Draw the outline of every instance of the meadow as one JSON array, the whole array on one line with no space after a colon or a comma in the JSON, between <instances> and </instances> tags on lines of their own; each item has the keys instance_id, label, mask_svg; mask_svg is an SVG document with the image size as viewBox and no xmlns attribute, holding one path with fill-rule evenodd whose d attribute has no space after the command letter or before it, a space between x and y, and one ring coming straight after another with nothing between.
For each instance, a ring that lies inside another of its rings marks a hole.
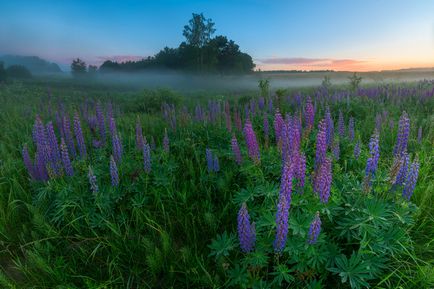
<instances>
[{"instance_id":1,"label":"meadow","mask_svg":"<svg viewBox=\"0 0 434 289\"><path fill-rule=\"evenodd\" d=\"M434 81L413 82L307 87L275 90L264 83L257 90L181 92L165 89L142 90L93 83L34 81L0 83L0 288L381 288L434 288L434 198L433 165Z\"/></svg>"}]
</instances>

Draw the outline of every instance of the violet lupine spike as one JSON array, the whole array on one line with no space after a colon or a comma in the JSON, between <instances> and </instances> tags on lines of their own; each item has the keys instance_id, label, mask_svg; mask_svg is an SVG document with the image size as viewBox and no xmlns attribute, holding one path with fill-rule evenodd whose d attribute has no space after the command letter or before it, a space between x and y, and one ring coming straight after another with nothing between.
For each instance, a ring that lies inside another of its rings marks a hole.
<instances>
[{"instance_id":1,"label":"violet lupine spike","mask_svg":"<svg viewBox=\"0 0 434 289\"><path fill-rule=\"evenodd\" d=\"M340 156L340 146L339 141L335 141L333 145L332 150L335 160L339 160Z\"/></svg>"},{"instance_id":2,"label":"violet lupine spike","mask_svg":"<svg viewBox=\"0 0 434 289\"><path fill-rule=\"evenodd\" d=\"M274 119L274 128L276 141L277 145L280 141L283 127L285 123L282 116L277 108Z\"/></svg>"},{"instance_id":3,"label":"violet lupine spike","mask_svg":"<svg viewBox=\"0 0 434 289\"><path fill-rule=\"evenodd\" d=\"M331 163L330 159L326 158L319 169L315 177L314 190L319 196L322 203L327 203L330 196L330 192L332 180Z\"/></svg>"},{"instance_id":4,"label":"violet lupine spike","mask_svg":"<svg viewBox=\"0 0 434 289\"><path fill-rule=\"evenodd\" d=\"M208 172L213 172L213 156L211 150L207 148L206 151L206 156L207 166Z\"/></svg>"},{"instance_id":5,"label":"violet lupine spike","mask_svg":"<svg viewBox=\"0 0 434 289\"><path fill-rule=\"evenodd\" d=\"M120 163L122 159L122 155L123 151L121 139L117 133L113 135L112 140L112 150L114 158L117 163Z\"/></svg>"},{"instance_id":6,"label":"violet lupine spike","mask_svg":"<svg viewBox=\"0 0 434 289\"><path fill-rule=\"evenodd\" d=\"M76 154L75 146L71 131L70 124L69 116L65 115L63 119L63 129L65 137L64 139L68 148L70 154L72 158L75 158Z\"/></svg>"},{"instance_id":7,"label":"violet lupine spike","mask_svg":"<svg viewBox=\"0 0 434 289\"><path fill-rule=\"evenodd\" d=\"M314 124L314 120L315 114L314 107L312 103L312 101L310 97L308 97L307 100L305 110L305 118L306 126L308 129L312 129Z\"/></svg>"},{"instance_id":8,"label":"violet lupine spike","mask_svg":"<svg viewBox=\"0 0 434 289\"><path fill-rule=\"evenodd\" d=\"M297 174L297 178L298 182L297 183L297 187L299 188L298 192L302 194L305 183L306 165L306 158L304 154L300 154L302 155L299 155L299 160Z\"/></svg>"},{"instance_id":9,"label":"violet lupine spike","mask_svg":"<svg viewBox=\"0 0 434 289\"><path fill-rule=\"evenodd\" d=\"M270 97L268 100L268 107L269 113L272 113L274 110L273 101Z\"/></svg>"},{"instance_id":10,"label":"violet lupine spike","mask_svg":"<svg viewBox=\"0 0 434 289\"><path fill-rule=\"evenodd\" d=\"M255 239L256 239L255 235L254 224L250 224L250 217L247 208L246 203L243 203L238 213L237 220L237 228L240 245L242 252L247 253L253 250L255 243Z\"/></svg>"},{"instance_id":11,"label":"violet lupine spike","mask_svg":"<svg viewBox=\"0 0 434 289\"><path fill-rule=\"evenodd\" d=\"M293 163L286 162L283 166L281 178L280 189L280 195L285 195L288 207L289 208L291 203L292 185L292 181L294 174L294 168Z\"/></svg>"},{"instance_id":12,"label":"violet lupine spike","mask_svg":"<svg viewBox=\"0 0 434 289\"><path fill-rule=\"evenodd\" d=\"M235 134L232 137L231 144L232 150L235 160L238 165L241 165L242 161L242 157L240 149Z\"/></svg>"},{"instance_id":13,"label":"violet lupine spike","mask_svg":"<svg viewBox=\"0 0 434 289\"><path fill-rule=\"evenodd\" d=\"M220 169L218 157L215 155L214 154L213 166L213 170L214 172L218 172Z\"/></svg>"},{"instance_id":14,"label":"violet lupine spike","mask_svg":"<svg viewBox=\"0 0 434 289\"><path fill-rule=\"evenodd\" d=\"M163 147L164 151L168 153L170 149L169 144L169 138L167 133L167 129L165 129L165 133L163 139Z\"/></svg>"},{"instance_id":15,"label":"violet lupine spike","mask_svg":"<svg viewBox=\"0 0 434 289\"><path fill-rule=\"evenodd\" d=\"M417 158L411 165L408 173L403 191L402 196L409 201L414 191L417 182L419 170L419 164L417 160Z\"/></svg>"},{"instance_id":16,"label":"violet lupine spike","mask_svg":"<svg viewBox=\"0 0 434 289\"><path fill-rule=\"evenodd\" d=\"M59 147L52 122L49 122L46 127L48 146L49 144L49 163L48 165L52 171L52 173L56 176L61 174L62 167L61 162L60 150Z\"/></svg>"},{"instance_id":17,"label":"violet lupine spike","mask_svg":"<svg viewBox=\"0 0 434 289\"><path fill-rule=\"evenodd\" d=\"M61 152L61 156L64 169L67 176L73 176L74 172L73 169L68 152L68 149L63 138L61 138L61 143L60 148Z\"/></svg>"},{"instance_id":18,"label":"violet lupine spike","mask_svg":"<svg viewBox=\"0 0 434 289\"><path fill-rule=\"evenodd\" d=\"M151 171L151 155L150 153L151 149L149 145L150 144L144 144L143 147L143 158L144 170L146 173L150 173Z\"/></svg>"},{"instance_id":19,"label":"violet lupine spike","mask_svg":"<svg viewBox=\"0 0 434 289\"><path fill-rule=\"evenodd\" d=\"M24 145L24 146L22 150L22 155L25 166L28 172L28 173L32 179L36 179L35 170L35 168L28 151L27 145Z\"/></svg>"},{"instance_id":20,"label":"violet lupine spike","mask_svg":"<svg viewBox=\"0 0 434 289\"><path fill-rule=\"evenodd\" d=\"M310 244L314 244L316 243L318 238L321 231L321 221L320 216L318 211L317 210L315 217L311 223L310 226L308 236L308 243Z\"/></svg>"},{"instance_id":21,"label":"violet lupine spike","mask_svg":"<svg viewBox=\"0 0 434 289\"><path fill-rule=\"evenodd\" d=\"M401 116L399 120L397 142L394 149L394 154L395 156L399 156L405 151L407 151L407 147L410 128L410 119L408 118L408 114L404 111Z\"/></svg>"},{"instance_id":22,"label":"violet lupine spike","mask_svg":"<svg viewBox=\"0 0 434 289\"><path fill-rule=\"evenodd\" d=\"M244 131L245 140L247 145L248 153L249 157L255 162L258 163L260 160L260 155L259 146L257 141L256 136L251 123L249 119L247 119L245 124Z\"/></svg>"},{"instance_id":23,"label":"violet lupine spike","mask_svg":"<svg viewBox=\"0 0 434 289\"><path fill-rule=\"evenodd\" d=\"M339 111L338 126L338 131L341 138L345 137L345 126L344 119L342 111Z\"/></svg>"},{"instance_id":24,"label":"violet lupine spike","mask_svg":"<svg viewBox=\"0 0 434 289\"><path fill-rule=\"evenodd\" d=\"M49 177L48 178L48 174L44 160L44 157L43 152L39 151L37 151L35 157L35 176L37 180L43 181L47 181Z\"/></svg>"},{"instance_id":25,"label":"violet lupine spike","mask_svg":"<svg viewBox=\"0 0 434 289\"><path fill-rule=\"evenodd\" d=\"M419 145L420 143L421 145L422 139L422 129L421 125L418 129L417 141Z\"/></svg>"},{"instance_id":26,"label":"violet lupine spike","mask_svg":"<svg viewBox=\"0 0 434 289\"><path fill-rule=\"evenodd\" d=\"M326 137L327 145L330 147L332 145L334 138L334 122L330 112L329 107L327 107L326 110L325 118L326 132Z\"/></svg>"},{"instance_id":27,"label":"violet lupine spike","mask_svg":"<svg viewBox=\"0 0 434 289\"><path fill-rule=\"evenodd\" d=\"M370 152L370 156L367 161L365 172L366 176L370 176L373 177L377 169L380 155L379 152L379 136L377 131L375 131L370 140L369 147Z\"/></svg>"},{"instance_id":28,"label":"violet lupine spike","mask_svg":"<svg viewBox=\"0 0 434 289\"><path fill-rule=\"evenodd\" d=\"M110 159L110 168L111 184L113 187L117 187L119 184L119 178L117 166L115 160L113 156L111 156Z\"/></svg>"},{"instance_id":29,"label":"violet lupine spike","mask_svg":"<svg viewBox=\"0 0 434 289\"><path fill-rule=\"evenodd\" d=\"M81 158L83 159L85 158L87 153L86 146L84 138L80 120L79 116L77 112L75 112L74 117L74 131L76 139L77 145Z\"/></svg>"},{"instance_id":30,"label":"violet lupine spike","mask_svg":"<svg viewBox=\"0 0 434 289\"><path fill-rule=\"evenodd\" d=\"M116 122L113 116L112 115L109 119L109 128L110 134L112 137L117 133Z\"/></svg>"},{"instance_id":31,"label":"violet lupine spike","mask_svg":"<svg viewBox=\"0 0 434 289\"><path fill-rule=\"evenodd\" d=\"M315 168L320 168L321 165L324 161L326 157L327 144L326 139L326 127L325 120L321 120L318 126L318 131L316 139L316 153L315 164Z\"/></svg>"},{"instance_id":32,"label":"violet lupine spike","mask_svg":"<svg viewBox=\"0 0 434 289\"><path fill-rule=\"evenodd\" d=\"M97 181L96 177L93 172L92 168L89 165L88 177L89 183L91 190L94 194L97 194L99 190L97 183Z\"/></svg>"},{"instance_id":33,"label":"violet lupine spike","mask_svg":"<svg viewBox=\"0 0 434 289\"><path fill-rule=\"evenodd\" d=\"M99 101L96 105L96 116L99 132L102 144L103 143L105 143L106 139L106 130L105 125L104 114L100 104Z\"/></svg>"},{"instance_id":34,"label":"violet lupine spike","mask_svg":"<svg viewBox=\"0 0 434 289\"><path fill-rule=\"evenodd\" d=\"M395 185L399 186L404 184L405 179L407 175L409 164L410 166L410 161L409 156L405 151L401 157L401 165L396 177L394 184Z\"/></svg>"},{"instance_id":35,"label":"violet lupine spike","mask_svg":"<svg viewBox=\"0 0 434 289\"><path fill-rule=\"evenodd\" d=\"M277 207L276 220L276 235L274 243L274 250L279 253L282 252L285 247L287 239L288 229L288 224L289 206L288 202L286 198L285 194L280 194L279 198L279 202Z\"/></svg>"},{"instance_id":36,"label":"violet lupine spike","mask_svg":"<svg viewBox=\"0 0 434 289\"><path fill-rule=\"evenodd\" d=\"M353 142L355 135L355 130L354 132L355 127L354 118L352 117L350 117L348 128L348 136L351 142L352 140Z\"/></svg>"},{"instance_id":37,"label":"violet lupine spike","mask_svg":"<svg viewBox=\"0 0 434 289\"><path fill-rule=\"evenodd\" d=\"M356 160L359 158L361 151L360 144L360 140L358 140L355 145L354 150L354 156Z\"/></svg>"}]
</instances>

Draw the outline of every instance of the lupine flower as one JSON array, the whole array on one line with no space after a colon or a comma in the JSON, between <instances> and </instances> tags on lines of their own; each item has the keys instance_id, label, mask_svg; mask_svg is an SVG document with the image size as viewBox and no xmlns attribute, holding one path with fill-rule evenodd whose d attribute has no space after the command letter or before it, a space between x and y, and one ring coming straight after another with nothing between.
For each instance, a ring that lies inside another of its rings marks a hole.
<instances>
[{"instance_id":1,"label":"lupine flower","mask_svg":"<svg viewBox=\"0 0 434 289\"><path fill-rule=\"evenodd\" d=\"M353 141L354 139L355 134L354 129L354 118L352 117L350 117L348 129L348 134L350 141Z\"/></svg>"},{"instance_id":2,"label":"lupine flower","mask_svg":"<svg viewBox=\"0 0 434 289\"><path fill-rule=\"evenodd\" d=\"M137 116L136 129L135 128L136 136L136 147L139 149L143 148L144 141L143 140L142 128L140 122L139 118Z\"/></svg>"},{"instance_id":3,"label":"lupine flower","mask_svg":"<svg viewBox=\"0 0 434 289\"><path fill-rule=\"evenodd\" d=\"M360 140L358 140L355 145L354 150L354 156L356 160L359 158L361 150L360 145Z\"/></svg>"},{"instance_id":4,"label":"lupine flower","mask_svg":"<svg viewBox=\"0 0 434 289\"><path fill-rule=\"evenodd\" d=\"M411 165L406 180L403 192L402 194L405 199L410 200L411 197L413 193L417 182L419 169L419 164L417 160L415 160Z\"/></svg>"},{"instance_id":5,"label":"lupine flower","mask_svg":"<svg viewBox=\"0 0 434 289\"><path fill-rule=\"evenodd\" d=\"M119 136L117 133L113 135L112 140L112 150L115 161L118 163L122 160L122 152L123 154L122 144Z\"/></svg>"},{"instance_id":6,"label":"lupine flower","mask_svg":"<svg viewBox=\"0 0 434 289\"><path fill-rule=\"evenodd\" d=\"M111 184L114 188L115 187L119 185L119 178L117 166L115 160L113 156L111 156L110 159L110 166Z\"/></svg>"},{"instance_id":7,"label":"lupine flower","mask_svg":"<svg viewBox=\"0 0 434 289\"><path fill-rule=\"evenodd\" d=\"M397 142L394 149L394 155L396 156L400 156L403 152L407 150L407 146L410 127L410 120L408 117L407 113L404 111L401 116L399 122L398 129Z\"/></svg>"},{"instance_id":8,"label":"lupine flower","mask_svg":"<svg viewBox=\"0 0 434 289\"><path fill-rule=\"evenodd\" d=\"M268 101L268 107L269 113L272 113L274 111L273 102L271 98L269 98Z\"/></svg>"},{"instance_id":9,"label":"lupine flower","mask_svg":"<svg viewBox=\"0 0 434 289\"><path fill-rule=\"evenodd\" d=\"M52 122L49 122L46 127L48 145L49 147L48 151L49 153L49 164L47 164L54 175L60 175L61 173L61 159L59 147Z\"/></svg>"},{"instance_id":10,"label":"lupine flower","mask_svg":"<svg viewBox=\"0 0 434 289\"><path fill-rule=\"evenodd\" d=\"M246 203L243 203L238 213L237 221L238 227L237 225L238 234L241 250L245 253L252 251L255 245L255 235L254 224L250 224L250 217L247 208Z\"/></svg>"},{"instance_id":11,"label":"lupine flower","mask_svg":"<svg viewBox=\"0 0 434 289\"><path fill-rule=\"evenodd\" d=\"M283 127L285 123L284 122L283 118L278 109L276 111L274 119L274 127L275 133L276 143L279 143L280 141L281 136Z\"/></svg>"},{"instance_id":12,"label":"lupine flower","mask_svg":"<svg viewBox=\"0 0 434 289\"><path fill-rule=\"evenodd\" d=\"M288 231L288 224L289 204L285 194L280 194L276 217L276 235L274 243L274 250L279 253L282 252L286 244L287 237Z\"/></svg>"},{"instance_id":13,"label":"lupine flower","mask_svg":"<svg viewBox=\"0 0 434 289\"><path fill-rule=\"evenodd\" d=\"M163 147L164 151L168 153L170 148L169 147L169 138L167 133L167 129L165 129L165 133L163 139Z\"/></svg>"},{"instance_id":14,"label":"lupine flower","mask_svg":"<svg viewBox=\"0 0 434 289\"><path fill-rule=\"evenodd\" d=\"M326 157L327 144L326 141L326 125L324 120L321 120L318 126L318 131L316 141L316 153L315 164L315 168L320 168L321 165L324 161Z\"/></svg>"},{"instance_id":15,"label":"lupine flower","mask_svg":"<svg viewBox=\"0 0 434 289\"><path fill-rule=\"evenodd\" d=\"M113 137L115 135L117 131L116 126L116 122L113 116L112 115L109 119L109 127L110 135Z\"/></svg>"},{"instance_id":16,"label":"lupine flower","mask_svg":"<svg viewBox=\"0 0 434 289\"><path fill-rule=\"evenodd\" d=\"M339 160L340 156L340 146L339 141L335 141L337 142L334 142L332 149L333 154L335 159L338 160Z\"/></svg>"},{"instance_id":17,"label":"lupine flower","mask_svg":"<svg viewBox=\"0 0 434 289\"><path fill-rule=\"evenodd\" d=\"M68 150L68 149L63 138L61 138L61 144L60 148L61 152L61 156L64 169L67 176L73 176L74 172L73 171L72 165L69 157Z\"/></svg>"},{"instance_id":18,"label":"lupine flower","mask_svg":"<svg viewBox=\"0 0 434 289\"><path fill-rule=\"evenodd\" d=\"M290 207L291 201L292 185L292 181L294 174L294 167L292 163L286 162L283 166L281 178L280 189L280 195L283 194L285 195L288 207Z\"/></svg>"},{"instance_id":19,"label":"lupine flower","mask_svg":"<svg viewBox=\"0 0 434 289\"><path fill-rule=\"evenodd\" d=\"M345 135L345 126L344 119L342 111L339 111L338 125L338 129L340 137L342 137L342 139Z\"/></svg>"},{"instance_id":20,"label":"lupine flower","mask_svg":"<svg viewBox=\"0 0 434 289\"><path fill-rule=\"evenodd\" d=\"M422 141L422 129L421 125L418 129L417 142L420 144Z\"/></svg>"},{"instance_id":21,"label":"lupine flower","mask_svg":"<svg viewBox=\"0 0 434 289\"><path fill-rule=\"evenodd\" d=\"M206 151L206 157L208 172L213 172L213 156L211 150L207 148Z\"/></svg>"},{"instance_id":22,"label":"lupine flower","mask_svg":"<svg viewBox=\"0 0 434 289\"><path fill-rule=\"evenodd\" d=\"M324 162L322 164L320 168L315 177L314 190L315 192L319 194L321 203L327 203L330 195L330 192L332 180L331 163L330 159L326 158Z\"/></svg>"},{"instance_id":23,"label":"lupine flower","mask_svg":"<svg viewBox=\"0 0 434 289\"><path fill-rule=\"evenodd\" d=\"M88 178L91 189L91 191L95 194L97 194L99 190L97 183L97 181L96 177L93 172L92 168L89 165Z\"/></svg>"},{"instance_id":24,"label":"lupine flower","mask_svg":"<svg viewBox=\"0 0 434 289\"><path fill-rule=\"evenodd\" d=\"M255 133L253 129L252 125L249 119L247 119L245 124L244 131L245 141L246 141L249 157L255 162L259 162L260 158L260 155L259 148Z\"/></svg>"},{"instance_id":25,"label":"lupine flower","mask_svg":"<svg viewBox=\"0 0 434 289\"><path fill-rule=\"evenodd\" d=\"M297 184L298 188L300 188L299 193L302 193L302 189L304 186L305 182L306 164L306 158L304 154L298 154L299 156L298 168L296 172L296 177L298 181Z\"/></svg>"},{"instance_id":26,"label":"lupine flower","mask_svg":"<svg viewBox=\"0 0 434 289\"><path fill-rule=\"evenodd\" d=\"M372 178L373 177L378 166L379 156L380 158L379 151L379 136L377 132L378 131L375 131L370 140L369 147L370 152L370 156L367 161L365 173L367 177L369 174Z\"/></svg>"},{"instance_id":27,"label":"lupine flower","mask_svg":"<svg viewBox=\"0 0 434 289\"><path fill-rule=\"evenodd\" d=\"M332 145L334 137L334 123L328 106L326 109L325 119L326 131L326 137L327 145L330 147Z\"/></svg>"},{"instance_id":28,"label":"lupine flower","mask_svg":"<svg viewBox=\"0 0 434 289\"><path fill-rule=\"evenodd\" d=\"M150 173L151 169L151 160L150 149L151 151L149 144L144 144L143 147L143 158L144 170L146 173Z\"/></svg>"},{"instance_id":29,"label":"lupine flower","mask_svg":"<svg viewBox=\"0 0 434 289\"><path fill-rule=\"evenodd\" d=\"M75 158L76 154L76 152L73 138L71 133L69 117L68 116L64 116L63 121L63 129L65 137L66 144L70 154L71 154L72 158Z\"/></svg>"},{"instance_id":30,"label":"lupine flower","mask_svg":"<svg viewBox=\"0 0 434 289\"><path fill-rule=\"evenodd\" d=\"M321 220L319 214L319 212L317 211L314 219L310 225L308 236L308 243L311 244L315 244L321 231Z\"/></svg>"},{"instance_id":31,"label":"lupine flower","mask_svg":"<svg viewBox=\"0 0 434 289\"><path fill-rule=\"evenodd\" d=\"M242 158L239 146L237 140L235 136L235 134L233 134L231 142L232 151L236 162L239 165L241 165L242 161Z\"/></svg>"},{"instance_id":32,"label":"lupine flower","mask_svg":"<svg viewBox=\"0 0 434 289\"><path fill-rule=\"evenodd\" d=\"M99 131L102 143L105 143L106 137L106 132L104 116L100 103L97 103L96 106L96 117Z\"/></svg>"},{"instance_id":33,"label":"lupine flower","mask_svg":"<svg viewBox=\"0 0 434 289\"><path fill-rule=\"evenodd\" d=\"M37 150L35 157L35 176L37 180L46 181L48 180L48 175L44 159L45 159L42 151Z\"/></svg>"},{"instance_id":34,"label":"lupine flower","mask_svg":"<svg viewBox=\"0 0 434 289\"><path fill-rule=\"evenodd\" d=\"M305 110L305 115L306 127L309 129L313 128L314 122L314 118L315 114L314 107L312 103L312 101L310 97L308 97L307 100Z\"/></svg>"},{"instance_id":35,"label":"lupine flower","mask_svg":"<svg viewBox=\"0 0 434 289\"><path fill-rule=\"evenodd\" d=\"M29 175L30 175L31 178L36 179L35 173L35 169L32 161L28 151L27 145L24 145L22 152L23 160Z\"/></svg>"},{"instance_id":36,"label":"lupine flower","mask_svg":"<svg viewBox=\"0 0 434 289\"><path fill-rule=\"evenodd\" d=\"M84 138L83 134L79 117L77 112L75 112L74 119L74 131L76 138L78 149L82 158L85 158L86 156L86 147Z\"/></svg>"},{"instance_id":37,"label":"lupine flower","mask_svg":"<svg viewBox=\"0 0 434 289\"><path fill-rule=\"evenodd\" d=\"M220 168L219 165L219 161L217 156L215 155L214 154L213 166L213 170L214 172L218 172Z\"/></svg>"},{"instance_id":38,"label":"lupine flower","mask_svg":"<svg viewBox=\"0 0 434 289\"><path fill-rule=\"evenodd\" d=\"M403 154L397 161L399 164L399 170L396 175L395 182L394 180L394 185L400 186L400 185L404 184L405 179L407 175L409 164L410 166L410 161L409 156L405 151Z\"/></svg>"}]
</instances>

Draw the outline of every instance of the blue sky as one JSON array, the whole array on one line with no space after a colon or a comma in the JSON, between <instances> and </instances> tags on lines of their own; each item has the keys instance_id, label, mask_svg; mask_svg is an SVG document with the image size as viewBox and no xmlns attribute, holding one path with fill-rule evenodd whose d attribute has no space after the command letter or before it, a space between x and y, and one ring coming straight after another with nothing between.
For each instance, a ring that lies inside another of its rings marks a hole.
<instances>
[{"instance_id":1,"label":"blue sky","mask_svg":"<svg viewBox=\"0 0 434 289\"><path fill-rule=\"evenodd\" d=\"M434 66L434 1L369 0L361 1L268 1L264 0L244 1L177 1L173 0L161 1L43 1L0 0L0 54L36 55L66 65L75 57L83 58L89 63L99 64L106 59L128 59L152 55L165 46L176 47L183 40L182 29L191 17L191 13L202 13L216 23L216 34L226 35L240 45L241 49L251 55L258 67L265 69L339 69L362 70Z\"/></svg>"}]
</instances>

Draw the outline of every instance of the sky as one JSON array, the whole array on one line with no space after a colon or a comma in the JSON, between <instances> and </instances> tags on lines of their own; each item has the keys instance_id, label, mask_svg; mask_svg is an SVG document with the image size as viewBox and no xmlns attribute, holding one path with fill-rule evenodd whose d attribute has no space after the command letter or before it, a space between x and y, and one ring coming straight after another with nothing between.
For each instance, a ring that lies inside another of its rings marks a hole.
<instances>
[{"instance_id":1,"label":"sky","mask_svg":"<svg viewBox=\"0 0 434 289\"><path fill-rule=\"evenodd\" d=\"M321 70L325 69L363 71L423 67L434 67L434 1L428 0L365 0L361 1L343 0L316 1L308 0L281 1L277 0L221 0L217 1L199 0L124 1L100 0L87 1L79 0L48 1L0 0L0 54L35 55L67 67L73 58L80 57L90 64L99 64L108 59L120 61L139 59L153 55L165 46L176 47L183 41L182 29L194 13L202 13L215 22L216 35L224 35L236 42L242 51L251 55L258 69L267 70L294 69L309 70Z\"/></svg>"}]
</instances>

